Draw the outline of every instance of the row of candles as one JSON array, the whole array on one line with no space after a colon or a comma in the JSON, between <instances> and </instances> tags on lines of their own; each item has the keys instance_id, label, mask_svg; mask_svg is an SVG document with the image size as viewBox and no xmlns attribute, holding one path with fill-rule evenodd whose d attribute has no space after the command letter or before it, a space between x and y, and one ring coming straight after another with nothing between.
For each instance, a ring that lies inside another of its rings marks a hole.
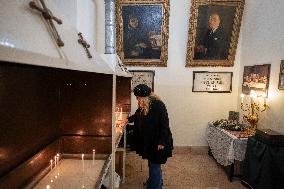
<instances>
[{"instance_id":1,"label":"row of candles","mask_svg":"<svg viewBox=\"0 0 284 189\"><path fill-rule=\"evenodd\" d=\"M50 161L50 170L54 169L58 166L60 158L60 154L58 152L54 157L54 161L52 158ZM82 170L84 173L85 169L85 154L81 154L82 166ZM94 166L95 162L95 152L96 152L94 148L92 151L92 163ZM54 177L56 179L58 178L60 174L59 171L58 169L58 171ZM48 185L47 184L46 189L50 189L50 187L52 186ZM49 181L52 183L55 181L52 179Z\"/></svg>"},{"instance_id":2,"label":"row of candles","mask_svg":"<svg viewBox=\"0 0 284 189\"><path fill-rule=\"evenodd\" d=\"M53 168L57 168L56 167L59 163L60 154L59 156L58 152L56 156L54 156L54 162L53 159L50 160L50 170L54 169ZM93 149L92 152L93 152L92 155L93 164L94 166L95 156L95 149ZM83 169L84 171L84 154L81 155L82 159ZM54 163L54 167L53 166L53 161Z\"/></svg>"},{"instance_id":3,"label":"row of candles","mask_svg":"<svg viewBox=\"0 0 284 189\"><path fill-rule=\"evenodd\" d=\"M50 170L54 169L58 166L60 158L60 154L58 152L54 157L54 161L52 158L50 161ZM59 169L57 173L56 172L54 178L56 179L60 176ZM50 189L51 185L47 185L46 188L46 189ZM54 183L53 177L52 179L51 177L50 183ZM54 166L53 168L53 164L54 162Z\"/></svg>"},{"instance_id":4,"label":"row of candles","mask_svg":"<svg viewBox=\"0 0 284 189\"><path fill-rule=\"evenodd\" d=\"M82 159L82 169L84 173L85 167L84 164L85 166L84 161L84 156L86 155L83 154L81 155ZM95 162L95 149L93 149L92 152L93 152L92 155L92 163L94 166Z\"/></svg>"},{"instance_id":5,"label":"row of candles","mask_svg":"<svg viewBox=\"0 0 284 189\"><path fill-rule=\"evenodd\" d=\"M54 169L53 168L53 161L54 163L54 167L55 169L59 162L59 156L61 156L57 153L55 157L54 155L54 162L52 158L50 161L50 170Z\"/></svg>"}]
</instances>

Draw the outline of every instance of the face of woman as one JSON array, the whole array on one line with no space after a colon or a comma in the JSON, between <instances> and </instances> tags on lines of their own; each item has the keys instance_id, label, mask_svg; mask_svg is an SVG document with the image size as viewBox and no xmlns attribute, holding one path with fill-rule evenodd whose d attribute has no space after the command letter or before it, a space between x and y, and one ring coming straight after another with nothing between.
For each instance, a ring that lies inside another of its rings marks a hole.
<instances>
[{"instance_id":1,"label":"face of woman","mask_svg":"<svg viewBox=\"0 0 284 189\"><path fill-rule=\"evenodd\" d=\"M132 18L129 20L129 24L131 28L137 28L138 26L138 19L136 18Z\"/></svg>"},{"instance_id":2,"label":"face of woman","mask_svg":"<svg viewBox=\"0 0 284 189\"><path fill-rule=\"evenodd\" d=\"M138 106L141 107L142 103L142 97L136 96L137 102L138 102Z\"/></svg>"}]
</instances>

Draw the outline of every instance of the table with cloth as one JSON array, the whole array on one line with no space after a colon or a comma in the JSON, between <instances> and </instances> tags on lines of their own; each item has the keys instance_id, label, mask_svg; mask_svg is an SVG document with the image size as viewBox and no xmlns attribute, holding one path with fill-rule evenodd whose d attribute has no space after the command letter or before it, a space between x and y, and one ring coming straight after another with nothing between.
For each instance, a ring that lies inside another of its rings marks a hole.
<instances>
[{"instance_id":1,"label":"table with cloth","mask_svg":"<svg viewBox=\"0 0 284 189\"><path fill-rule=\"evenodd\" d=\"M206 129L206 139L208 143L209 147L210 154L214 157L219 164L225 167L230 165L230 169L228 177L231 182L233 176L238 176L233 174L236 168L235 165L236 162L240 162L244 161L247 144L247 142L248 138L240 131L229 131L215 126L211 123L209 123Z\"/></svg>"}]
</instances>

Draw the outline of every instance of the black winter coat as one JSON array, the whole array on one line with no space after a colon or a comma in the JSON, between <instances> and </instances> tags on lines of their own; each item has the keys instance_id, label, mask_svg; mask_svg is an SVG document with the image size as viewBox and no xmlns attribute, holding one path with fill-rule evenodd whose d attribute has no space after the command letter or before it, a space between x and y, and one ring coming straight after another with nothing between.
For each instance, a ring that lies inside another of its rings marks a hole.
<instances>
[{"instance_id":1,"label":"black winter coat","mask_svg":"<svg viewBox=\"0 0 284 189\"><path fill-rule=\"evenodd\" d=\"M128 120L130 123L134 122L134 150L144 159L146 159L153 163L162 164L166 163L168 157L172 157L173 143L172 134L170 130L169 124L169 120L167 110L165 105L162 101L158 100L154 100L150 105L148 115L144 116L139 107L136 111L135 114L129 117ZM164 145L164 149L158 151L157 148L158 145Z\"/></svg>"}]
</instances>

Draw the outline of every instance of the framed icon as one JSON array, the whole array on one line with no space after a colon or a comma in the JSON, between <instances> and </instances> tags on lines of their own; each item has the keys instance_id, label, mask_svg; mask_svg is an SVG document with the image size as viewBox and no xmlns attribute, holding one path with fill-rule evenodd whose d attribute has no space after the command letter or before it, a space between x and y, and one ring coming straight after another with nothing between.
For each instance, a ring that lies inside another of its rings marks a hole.
<instances>
[{"instance_id":1,"label":"framed icon","mask_svg":"<svg viewBox=\"0 0 284 189\"><path fill-rule=\"evenodd\" d=\"M145 84L151 88L154 93L154 81L155 71L149 70L129 70L132 75L131 86L131 88L132 92L134 88L139 84Z\"/></svg>"},{"instance_id":2,"label":"framed icon","mask_svg":"<svg viewBox=\"0 0 284 189\"><path fill-rule=\"evenodd\" d=\"M282 60L280 66L279 80L278 89L280 90L284 90L284 60Z\"/></svg>"},{"instance_id":3,"label":"framed icon","mask_svg":"<svg viewBox=\"0 0 284 189\"><path fill-rule=\"evenodd\" d=\"M167 67L168 52L169 20L169 0L141 0L137 1L127 0L116 0L116 28L117 33L116 38L117 53L125 65L130 66L148 66Z\"/></svg>"},{"instance_id":4,"label":"framed icon","mask_svg":"<svg viewBox=\"0 0 284 189\"><path fill-rule=\"evenodd\" d=\"M248 95L250 95L251 90L253 90L256 92L257 96L267 97L268 93L269 84L270 76L270 70L271 64L264 64L264 65L244 66L243 78L242 89L242 93Z\"/></svg>"}]
</instances>

